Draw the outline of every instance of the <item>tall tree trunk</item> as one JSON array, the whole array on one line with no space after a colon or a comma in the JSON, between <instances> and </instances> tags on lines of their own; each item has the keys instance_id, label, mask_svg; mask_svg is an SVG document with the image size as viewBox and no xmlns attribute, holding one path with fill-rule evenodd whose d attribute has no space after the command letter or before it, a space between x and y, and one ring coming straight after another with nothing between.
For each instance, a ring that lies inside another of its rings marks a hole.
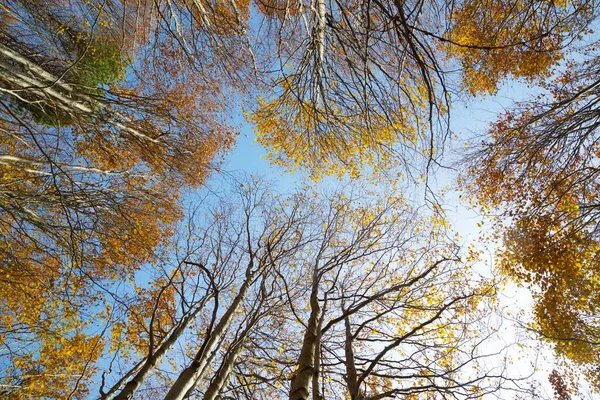
<instances>
[{"instance_id":1,"label":"tall tree trunk","mask_svg":"<svg viewBox=\"0 0 600 400\"><path fill-rule=\"evenodd\" d=\"M320 382L320 377L321 355L321 340L322 334L320 329L318 329L315 348L314 359L314 367L312 381L312 400L323 400L319 386ZM320 319L319 328L322 324L322 319Z\"/></svg>"},{"instance_id":2,"label":"tall tree trunk","mask_svg":"<svg viewBox=\"0 0 600 400\"><path fill-rule=\"evenodd\" d=\"M181 373L163 400L181 400L193 389L197 382L201 379L210 358L210 355L217 344L228 329L232 319L240 304L245 297L248 290L251 284L254 274L252 270L253 264L251 261L246 271L246 277L237 295L234 299L232 303L225 312L218 323L205 342L197 354L193 362L186 368Z\"/></svg>"},{"instance_id":3,"label":"tall tree trunk","mask_svg":"<svg viewBox=\"0 0 600 400\"><path fill-rule=\"evenodd\" d=\"M227 382L235 364L243 347L244 340L242 339L235 344L224 359L217 373L213 378L203 397L204 400L214 400L219 396L222 391L224 386Z\"/></svg>"},{"instance_id":4,"label":"tall tree trunk","mask_svg":"<svg viewBox=\"0 0 600 400\"><path fill-rule=\"evenodd\" d=\"M317 93L316 106L319 104L319 95L322 96L322 102L326 101L324 92L323 91L323 68L325 53L325 38L326 16L326 5L325 0L317 0L316 15L316 48L317 52L315 65L318 89Z\"/></svg>"},{"instance_id":5,"label":"tall tree trunk","mask_svg":"<svg viewBox=\"0 0 600 400\"><path fill-rule=\"evenodd\" d=\"M176 342L185 330L189 324L203 308L205 301L203 301L201 305L192 313L187 316L181 323L171 334L166 341L160 344L156 351L153 354L146 358L142 367L133 378L129 381L118 395L114 397L114 400L130 400L134 394L145 380L157 363L164 355Z\"/></svg>"},{"instance_id":6,"label":"tall tree trunk","mask_svg":"<svg viewBox=\"0 0 600 400\"><path fill-rule=\"evenodd\" d=\"M360 389L360 385L358 381L358 375L356 369L355 360L353 350L353 341L349 317L344 318L345 326L345 335L346 333L344 350L345 350L346 379L348 391L350 395L351 400L362 400L365 398Z\"/></svg>"},{"instance_id":7,"label":"tall tree trunk","mask_svg":"<svg viewBox=\"0 0 600 400\"><path fill-rule=\"evenodd\" d=\"M132 398L134 394L141 385L152 370L158 360L160 358L154 355L146 359L142 367L134 377L127 383L123 389L118 395L114 397L114 400L128 400Z\"/></svg>"},{"instance_id":8,"label":"tall tree trunk","mask_svg":"<svg viewBox=\"0 0 600 400\"><path fill-rule=\"evenodd\" d=\"M304 337L301 351L299 356L297 369L291 384L289 395L289 400L308 400L309 396L309 390L314 373L315 361L315 356L317 349L317 344L319 336L320 307L318 296L320 276L316 264L313 273L313 281L310 299L311 312Z\"/></svg>"}]
</instances>

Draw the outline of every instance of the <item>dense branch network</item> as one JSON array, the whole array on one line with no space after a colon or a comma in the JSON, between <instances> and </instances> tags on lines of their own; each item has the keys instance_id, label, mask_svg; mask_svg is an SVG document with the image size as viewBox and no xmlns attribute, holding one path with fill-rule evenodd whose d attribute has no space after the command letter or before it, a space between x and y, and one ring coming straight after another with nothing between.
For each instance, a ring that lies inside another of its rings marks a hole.
<instances>
[{"instance_id":1,"label":"dense branch network","mask_svg":"<svg viewBox=\"0 0 600 400\"><path fill-rule=\"evenodd\" d=\"M270 160L292 170L303 170L315 181L325 176L409 176L411 182L426 180L440 161L449 135L449 116L455 93L492 94L509 77L535 82L549 77L571 43L586 35L596 13L594 1L308 0L4 0L0 6L0 367L0 396L11 398L80 398L97 392L102 399L140 397L178 399L192 396L254 398L269 396L318 399L330 396L360 398L448 396L471 398L495 391L506 382L501 366L484 369L479 338L468 324L477 324L492 289L475 283L442 233L446 224L433 218L428 229L395 193L344 197L344 190L329 197L310 192L280 197L253 181L243 181L232 202L219 202L203 191L196 207L208 216L189 218L195 229L178 226L185 213L179 197L204 185L235 140L234 115L243 108ZM575 276L587 283L569 301L589 300L595 284L591 261L596 253L596 77L593 63L560 82L556 103L533 108L521 122L537 133L502 136L485 154L509 155L505 165L494 160L481 165L506 171L524 158L543 164L547 175L558 176L546 191L536 181L527 186L534 199L546 199L527 217L537 219L537 234L557 255L581 254ZM593 336L595 311L584 312L572 331L545 334L597 343ZM524 228L511 232L519 246L507 250L522 255ZM562 242L546 239L554 231L568 232ZM505 194L517 188L513 181L502 187ZM560 85L580 80L585 83L574 88ZM547 205L556 212L546 219Z\"/></svg>"}]
</instances>

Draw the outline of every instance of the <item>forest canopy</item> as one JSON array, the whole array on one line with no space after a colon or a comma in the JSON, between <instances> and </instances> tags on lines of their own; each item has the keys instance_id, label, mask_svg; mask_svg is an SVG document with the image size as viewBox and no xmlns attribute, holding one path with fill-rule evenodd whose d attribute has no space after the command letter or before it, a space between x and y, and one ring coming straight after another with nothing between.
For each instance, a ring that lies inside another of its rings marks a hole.
<instances>
[{"instance_id":1,"label":"forest canopy","mask_svg":"<svg viewBox=\"0 0 600 400\"><path fill-rule=\"evenodd\" d=\"M448 152L463 135L452 128L453 110L465 100L475 102L495 96L507 83L533 93L498 116L468 151L459 153L461 177L450 177L492 224L482 243L498 248L494 272L531 290L534 306L524 329L553 347L557 366L548 380L557 400L575 397L580 374L593 394L600 391L598 240L598 47L594 30L598 10L594 0L405 0L1 0L0 15L0 371L0 397L11 399L170 399L428 399L531 398L542 395L526 375L510 373L510 344L498 346L500 284L493 274L482 274L479 253L461 240L445 214L444 201L432 183L448 163ZM275 169L296 174L300 183L286 194L267 179L223 170L240 131L251 131ZM422 205L409 194L423 193Z\"/></svg>"}]
</instances>

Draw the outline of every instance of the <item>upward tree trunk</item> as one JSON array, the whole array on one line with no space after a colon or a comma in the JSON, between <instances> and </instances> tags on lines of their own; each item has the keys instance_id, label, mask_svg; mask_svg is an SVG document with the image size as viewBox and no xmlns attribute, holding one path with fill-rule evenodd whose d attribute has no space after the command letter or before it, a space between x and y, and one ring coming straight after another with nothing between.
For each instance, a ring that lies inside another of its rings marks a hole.
<instances>
[{"instance_id":1,"label":"upward tree trunk","mask_svg":"<svg viewBox=\"0 0 600 400\"><path fill-rule=\"evenodd\" d=\"M306 331L304 337L300 355L298 359L298 364L296 372L291 384L289 400L308 400L309 396L309 390L314 371L314 363L317 341L318 318L319 308L318 304L312 308Z\"/></svg>"},{"instance_id":2,"label":"upward tree trunk","mask_svg":"<svg viewBox=\"0 0 600 400\"><path fill-rule=\"evenodd\" d=\"M157 363L164 355L175 343L185 330L189 324L203 308L204 302L202 303L193 313L189 314L171 334L166 341L160 344L156 351L144 361L144 363L136 375L127 383L123 389L113 400L130 400L134 394L145 380Z\"/></svg>"},{"instance_id":3,"label":"upward tree trunk","mask_svg":"<svg viewBox=\"0 0 600 400\"><path fill-rule=\"evenodd\" d=\"M239 340L229 352L223 361L221 366L216 374L213 378L209 386L204 394L203 400L215 400L221 393L227 381L243 347L244 340Z\"/></svg>"},{"instance_id":4,"label":"upward tree trunk","mask_svg":"<svg viewBox=\"0 0 600 400\"><path fill-rule=\"evenodd\" d=\"M312 400L323 400L319 386L320 382L321 353L321 340L322 334L320 328L322 324L322 318L320 318L316 341L314 356L314 365L312 381Z\"/></svg>"},{"instance_id":5,"label":"upward tree trunk","mask_svg":"<svg viewBox=\"0 0 600 400\"><path fill-rule=\"evenodd\" d=\"M325 0L317 0L316 19L316 46L317 50L315 66L318 86L317 96L321 95L323 103L325 100L325 95L323 92L323 68L325 53L325 43L326 11L326 5ZM319 102L318 96L316 100L317 106Z\"/></svg>"},{"instance_id":6,"label":"upward tree trunk","mask_svg":"<svg viewBox=\"0 0 600 400\"><path fill-rule=\"evenodd\" d=\"M134 394L144 381L156 364L159 358L153 355L153 356L147 358L139 372L127 383L123 389L118 395L114 397L114 400L128 400L132 398Z\"/></svg>"},{"instance_id":7,"label":"upward tree trunk","mask_svg":"<svg viewBox=\"0 0 600 400\"><path fill-rule=\"evenodd\" d=\"M252 263L250 263L246 272L245 280L232 303L225 312L212 332L208 333L209 336L191 364L183 370L163 400L182 400L194 387L201 378L204 371L209 362L210 356L215 347L227 330L235 313L246 294L251 284L254 274L252 271Z\"/></svg>"},{"instance_id":8,"label":"upward tree trunk","mask_svg":"<svg viewBox=\"0 0 600 400\"><path fill-rule=\"evenodd\" d=\"M304 337L300 355L299 354L297 370L291 383L289 398L291 400L308 400L309 396L309 390L314 373L315 363L315 357L320 328L319 324L320 320L320 306L318 298L319 282L318 270L316 266L313 275L313 281L310 299L311 312Z\"/></svg>"},{"instance_id":9,"label":"upward tree trunk","mask_svg":"<svg viewBox=\"0 0 600 400\"><path fill-rule=\"evenodd\" d=\"M344 346L346 362L345 361L346 369L346 379L348 391L350 395L351 400L361 400L366 399L360 389L360 385L358 381L358 377L356 369L355 360L352 346L353 342L349 317L344 318L345 326L345 346Z\"/></svg>"}]
</instances>

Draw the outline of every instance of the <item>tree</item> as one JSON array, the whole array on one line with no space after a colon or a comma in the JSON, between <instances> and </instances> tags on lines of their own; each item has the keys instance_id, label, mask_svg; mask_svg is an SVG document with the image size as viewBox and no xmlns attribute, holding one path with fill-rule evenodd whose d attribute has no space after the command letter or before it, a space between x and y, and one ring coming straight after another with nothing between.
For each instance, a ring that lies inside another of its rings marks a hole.
<instances>
[{"instance_id":1,"label":"tree","mask_svg":"<svg viewBox=\"0 0 600 400\"><path fill-rule=\"evenodd\" d=\"M478 361L490 355L478 351L487 330L476 322L482 315L477 303L489 301L493 288L478 287L469 277L468 268L460 262L451 243L445 243L443 222L438 219L422 220L399 198L361 202L360 195L353 194L346 197L338 195L329 203L322 236L315 246L314 256L305 261L311 278L305 298L308 305L305 318L295 322L302 324L303 335L291 376L289 399L316 399L349 397L353 399L374 399L393 398L399 395L417 397L449 394L458 398L475 398L498 389L495 372L486 371ZM293 316L303 315L296 309Z\"/></svg>"},{"instance_id":2,"label":"tree","mask_svg":"<svg viewBox=\"0 0 600 400\"><path fill-rule=\"evenodd\" d=\"M597 308L600 303L598 280L596 268L599 247L597 194L598 188L598 82L595 72L599 58L593 53L592 57L580 64L569 63L564 71L542 87L547 95L523 103L505 114L490 128L490 139L483 143L472 157L467 189L476 196L486 210L499 209L504 219L498 220L498 232L504 232L505 249L501 250L501 270L534 290L535 306L533 328L554 345L556 353L574 362L583 370L595 389L599 390L598 359L599 331ZM589 50L596 51L593 45Z\"/></svg>"},{"instance_id":3,"label":"tree","mask_svg":"<svg viewBox=\"0 0 600 400\"><path fill-rule=\"evenodd\" d=\"M593 4L587 1L561 2L454 1L412 2L370 0L345 2L318 0L309 2L259 1L259 11L264 14L263 31L273 34L267 38L274 59L267 67L272 83L249 119L256 124L257 140L269 149L270 158L277 163L291 168L306 167L314 177L349 174L356 177L364 165L384 172L392 164L399 164L413 174L417 160L424 160L430 168L442 153L447 135L447 122L452 90L466 89L470 94L493 93L505 77L523 78L530 81L550 75L550 68L562 58L562 49L585 29L593 15ZM455 84L451 69L462 68L462 75Z\"/></svg>"},{"instance_id":4,"label":"tree","mask_svg":"<svg viewBox=\"0 0 600 400\"><path fill-rule=\"evenodd\" d=\"M175 262L177 269L161 274L134 299L157 310L153 314L129 304L119 282L132 282L140 271L164 264L157 249L166 250L182 212L177 200L184 189L202 186L219 156L234 142L227 114L234 94L242 94L257 128L258 140L270 148L272 160L308 169L314 178L329 174L359 176L362 165L379 172L397 162L415 176L423 170L414 166L424 159L427 173L443 150L453 87L476 93L493 92L504 75L531 79L549 74L549 68L562 57L562 50L588 26L594 11L590 2L523 2L510 7L504 1L476 2L382 2L378 0L355 2L212 1L208 0L107 1L55 0L49 2L8 0L0 11L0 158L0 312L0 340L2 344L10 396L83 396L95 362L101 355L106 332L118 332L113 310L98 310L100 303L117 302L132 331L145 345L138 344L138 363L105 388L112 394L130 397L144 382L186 330L193 330L188 321L204 318L198 302L185 303L186 293L175 291L173 284L190 281L187 263ZM279 319L255 310L242 322L236 312L248 301L260 309L272 309L274 299L261 293L259 283L283 279L262 249L256 254L247 249L243 256L263 262L257 271L254 264L233 279L238 285L222 313L214 317L209 334L194 349L173 396L193 390L210 376L209 366L216 356L223 376L213 381L213 392L227 389L227 374L239 379L241 354L264 334L254 329L258 323L273 324ZM50 387L32 387L51 376L57 362L69 362L73 369L61 383L56 373ZM176 300L186 304L170 322L154 314L173 313ZM464 71L456 86L446 69L460 65ZM35 372L21 366L24 360L39 360ZM231 338L236 329L235 344L223 351L222 342ZM203 287L204 298L214 299L215 288ZM93 333L90 327L99 318L107 324ZM318 347L308 341L308 355ZM254 390L240 380L240 390ZM319 294L322 281L313 282ZM292 323L290 331L303 332ZM314 321L307 312L303 321ZM265 98L256 101L258 90Z\"/></svg>"},{"instance_id":5,"label":"tree","mask_svg":"<svg viewBox=\"0 0 600 400\"><path fill-rule=\"evenodd\" d=\"M140 266L156 259L155 248L168 240L182 213L177 201L182 187L201 185L215 166L214 160L232 144L233 137L221 113L221 84L217 79L203 80L189 68L179 68L180 54L175 51L167 52L169 40L140 44L144 31L154 27L141 2L133 10L130 3L62 1L43 2L11 1L4 6L0 42L0 88L4 94L0 102L0 169L2 176L0 204L1 315L0 340L3 345L2 355L9 365L22 364L25 368L15 368L6 378L12 386L23 388L44 374L46 365L52 370L63 359L76 370L84 369L96 359L100 352L82 349L83 358L65 357L61 352L76 354L77 343L102 344L93 336L86 342L86 325L115 282L131 279ZM55 375L66 387L78 378L76 373L68 372L69 379ZM40 359L35 370L28 370L25 360ZM146 63L137 59L151 53L161 56ZM69 393L55 391L54 397L68 397Z\"/></svg>"},{"instance_id":6,"label":"tree","mask_svg":"<svg viewBox=\"0 0 600 400\"><path fill-rule=\"evenodd\" d=\"M112 350L131 365L111 384L107 383L113 378L106 370L102 378L101 399L128 399L154 375L159 374L159 364L167 358L178 378L169 381L170 390L166 397L180 398L193 390L198 383L209 379L206 396L216 396L227 379L242 347L259 322L268 317L273 310L281 306L283 298L277 290L277 277L273 276L270 263L264 258L267 250L272 261L285 262L295 241L300 240L298 232L302 229L301 220L296 218L293 211L287 220L268 208L280 201L261 183L250 181L228 192L206 197L204 202L196 204L197 214L204 213L202 220L190 219L189 231L174 268L167 262L158 268L162 276L152 280L152 288L136 290L137 295L122 303L123 320L114 324ZM183 357L173 358L173 349L182 342L186 343L187 351ZM178 372L177 367L189 358L189 363ZM131 353L132 343L136 351ZM153 331L160 337L154 338ZM219 361L220 368L214 368Z\"/></svg>"},{"instance_id":7,"label":"tree","mask_svg":"<svg viewBox=\"0 0 600 400\"><path fill-rule=\"evenodd\" d=\"M494 286L474 280L469 267L458 259L457 247L446 238L446 226L438 217L422 218L401 197L385 197L354 187L322 195L307 189L291 195L276 195L263 184L252 182L235 183L233 191L218 191L206 198L196 214L199 218L192 227L179 263L161 266L165 276L147 290L139 290L123 311L127 321L114 327L120 334L112 337L111 366L104 371L102 381L113 389L102 391L102 398L127 398L141 392L153 398L180 399L189 397L278 398L315 398L343 397L381 399L404 395L414 398L450 395L460 398L477 398L511 385L501 360L496 364L490 360L505 350L486 350L484 345L493 334L489 322ZM133 348L141 359L123 358L127 349ZM132 368L117 368L116 358ZM151 332L161 332L157 339L152 339Z\"/></svg>"}]
</instances>

